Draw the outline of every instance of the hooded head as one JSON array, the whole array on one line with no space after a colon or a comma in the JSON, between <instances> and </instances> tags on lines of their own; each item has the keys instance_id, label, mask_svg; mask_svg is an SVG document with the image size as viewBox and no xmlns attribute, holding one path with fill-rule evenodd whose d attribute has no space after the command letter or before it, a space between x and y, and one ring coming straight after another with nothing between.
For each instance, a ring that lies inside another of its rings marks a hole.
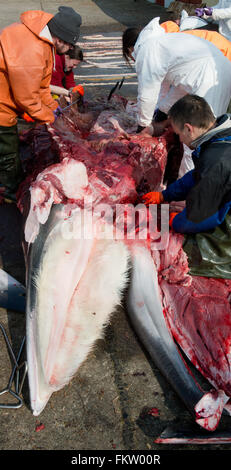
<instances>
[{"instance_id":1,"label":"hooded head","mask_svg":"<svg viewBox=\"0 0 231 470\"><path fill-rule=\"evenodd\" d=\"M153 19L144 27L139 35L138 41L137 42L137 46L138 46L148 40L153 39L153 38L164 34L165 32L163 28L160 25L159 20L160 22L160 17L156 17Z\"/></svg>"},{"instance_id":2,"label":"hooded head","mask_svg":"<svg viewBox=\"0 0 231 470\"><path fill-rule=\"evenodd\" d=\"M68 44L75 45L79 37L80 33L80 27L82 23L82 18L73 8L65 6L60 6L59 11L48 23L49 31L50 29L51 34L57 37Z\"/></svg>"},{"instance_id":3,"label":"hooded head","mask_svg":"<svg viewBox=\"0 0 231 470\"><path fill-rule=\"evenodd\" d=\"M132 28L128 28L124 32L122 38L123 55L128 64L131 57L135 59L138 49L140 45L151 39L151 40L157 36L165 34L164 29L160 26L159 22L160 18L158 17L150 21L143 29L136 27Z\"/></svg>"},{"instance_id":4,"label":"hooded head","mask_svg":"<svg viewBox=\"0 0 231 470\"><path fill-rule=\"evenodd\" d=\"M208 23L203 19L196 16L189 16L187 12L184 9L181 14L180 27L180 31L183 31L187 30L200 28L207 25Z\"/></svg>"}]
</instances>

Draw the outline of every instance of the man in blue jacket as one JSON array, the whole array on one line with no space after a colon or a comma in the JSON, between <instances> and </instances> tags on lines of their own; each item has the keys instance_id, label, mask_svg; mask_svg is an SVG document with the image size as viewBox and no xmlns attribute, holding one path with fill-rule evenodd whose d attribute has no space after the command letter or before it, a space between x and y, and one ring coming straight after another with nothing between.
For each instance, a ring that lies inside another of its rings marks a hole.
<instances>
[{"instance_id":1,"label":"man in blue jacket","mask_svg":"<svg viewBox=\"0 0 231 470\"><path fill-rule=\"evenodd\" d=\"M142 199L146 205L175 201L186 201L186 206L183 212L170 214L170 226L177 232L188 234L192 233L206 232L215 228L223 222L231 206L231 120L228 114L215 118L209 105L204 99L196 95L186 95L173 105L169 112L170 122L175 133L179 135L180 140L194 150L192 154L194 169L188 172L181 178L167 187L163 192L151 192L144 195Z\"/></svg>"}]
</instances>

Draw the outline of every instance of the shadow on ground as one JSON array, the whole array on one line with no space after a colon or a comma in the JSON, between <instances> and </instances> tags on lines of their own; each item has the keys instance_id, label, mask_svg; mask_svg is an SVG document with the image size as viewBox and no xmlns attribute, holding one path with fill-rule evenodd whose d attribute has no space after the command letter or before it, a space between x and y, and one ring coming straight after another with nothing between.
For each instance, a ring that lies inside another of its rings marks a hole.
<instances>
[{"instance_id":1,"label":"shadow on ground","mask_svg":"<svg viewBox=\"0 0 231 470\"><path fill-rule=\"evenodd\" d=\"M167 20L169 16L164 7L156 4L152 4L145 0L129 0L125 1L121 0L113 1L115 0L108 0L106 3L105 0L92 0L99 8L105 14L109 17L113 19L113 23L105 25L101 25L101 32L108 32L121 30L125 30L127 27L138 26L144 27L151 19L157 16L160 16L160 22ZM85 30L89 30L89 27L82 25L81 28L81 32L85 34ZM98 31L98 27L91 26L91 33Z\"/></svg>"}]
</instances>

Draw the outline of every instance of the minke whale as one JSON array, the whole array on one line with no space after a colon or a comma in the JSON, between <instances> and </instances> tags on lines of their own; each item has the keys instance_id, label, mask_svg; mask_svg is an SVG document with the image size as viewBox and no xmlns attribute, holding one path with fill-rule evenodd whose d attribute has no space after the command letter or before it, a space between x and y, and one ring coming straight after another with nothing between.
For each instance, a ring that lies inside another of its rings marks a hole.
<instances>
[{"instance_id":1,"label":"minke whale","mask_svg":"<svg viewBox=\"0 0 231 470\"><path fill-rule=\"evenodd\" d=\"M194 279L190 275L181 235L170 232L165 247L153 247L159 228L145 237L138 237L142 231L138 222L133 237L129 238L129 219L126 224L126 236L121 236L120 230L115 233L118 206L123 206L136 207L140 195L149 190L160 190L163 186L167 155L174 144L170 130L158 138L135 135L135 112L130 102L114 96L109 103L101 100L87 130L81 128L71 110L58 118L55 124L42 129L43 138L40 146L38 127L23 136L24 147L28 143L30 157L28 165L32 175L21 186L18 195L18 206L22 213L26 210L25 198L30 201L25 219L24 246L26 269L26 335L30 404L33 415L37 416L42 412L52 394L66 385L76 373L108 323L116 306L125 300L127 312L135 330L151 357L186 406L198 428L208 431L203 443L215 434L223 412L228 413L231 394L230 353L231 341L231 315L229 298L231 289L230 281ZM180 348L211 385L210 392L204 392L193 376L181 353ZM206 307L210 298L212 329ZM163 443L175 442L165 435L158 442ZM217 327L214 337L208 332ZM223 442L231 442L227 434Z\"/></svg>"}]
</instances>

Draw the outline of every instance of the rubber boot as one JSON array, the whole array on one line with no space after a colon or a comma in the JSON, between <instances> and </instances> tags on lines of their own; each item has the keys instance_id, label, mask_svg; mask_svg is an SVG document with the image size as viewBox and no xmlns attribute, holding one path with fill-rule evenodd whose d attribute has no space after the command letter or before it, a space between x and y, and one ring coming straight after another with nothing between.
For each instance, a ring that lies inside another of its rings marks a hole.
<instances>
[{"instance_id":1,"label":"rubber boot","mask_svg":"<svg viewBox=\"0 0 231 470\"><path fill-rule=\"evenodd\" d=\"M19 140L17 128L17 125L10 127L0 126L0 181L1 185L5 187L7 193L15 193L20 183L23 179L23 173L21 164L19 156Z\"/></svg>"}]
</instances>

